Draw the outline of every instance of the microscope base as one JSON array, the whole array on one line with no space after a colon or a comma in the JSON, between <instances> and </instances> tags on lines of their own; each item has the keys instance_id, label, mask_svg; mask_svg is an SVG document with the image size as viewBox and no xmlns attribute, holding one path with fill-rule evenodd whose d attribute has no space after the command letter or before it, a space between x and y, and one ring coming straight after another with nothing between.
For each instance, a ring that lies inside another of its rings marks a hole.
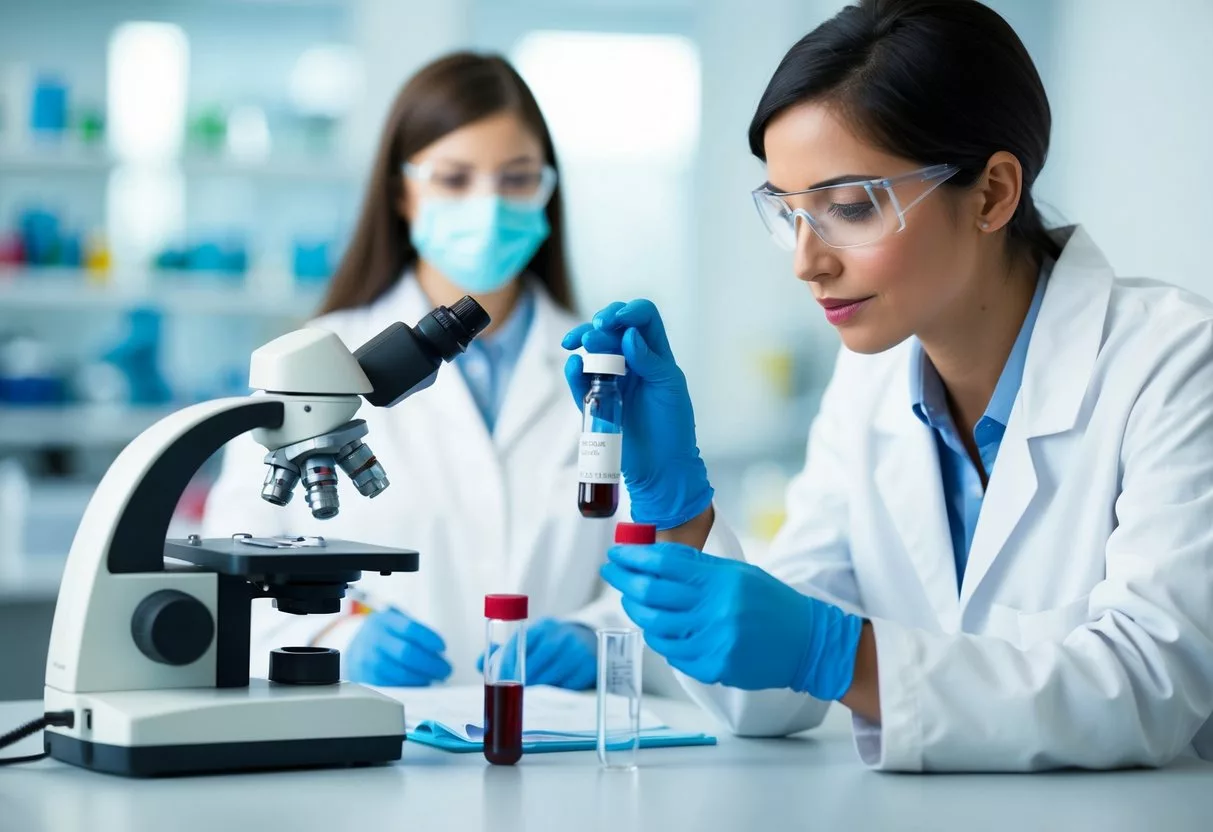
<instances>
[{"instance_id":1,"label":"microscope base","mask_svg":"<svg viewBox=\"0 0 1213 832\"><path fill-rule=\"evenodd\" d=\"M92 770L137 777L325 766L351 766L390 762L400 759L405 735L403 705L364 686L348 683L312 687L276 684L253 678L248 688L222 689L209 688L69 694L47 687L45 708L49 711L71 710L77 715L73 728L51 728L46 731L46 749L53 758Z\"/></svg>"}]
</instances>

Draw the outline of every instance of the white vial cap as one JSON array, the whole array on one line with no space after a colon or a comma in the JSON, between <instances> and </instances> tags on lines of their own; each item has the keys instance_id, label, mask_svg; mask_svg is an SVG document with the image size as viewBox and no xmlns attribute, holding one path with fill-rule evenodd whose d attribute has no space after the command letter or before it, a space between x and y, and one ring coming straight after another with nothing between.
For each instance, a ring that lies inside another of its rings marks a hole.
<instances>
[{"instance_id":1,"label":"white vial cap","mask_svg":"<svg viewBox=\"0 0 1213 832\"><path fill-rule=\"evenodd\" d=\"M627 374L626 361L622 355L599 353L588 353L583 356L583 372L587 374L598 374L622 376Z\"/></svg>"}]
</instances>

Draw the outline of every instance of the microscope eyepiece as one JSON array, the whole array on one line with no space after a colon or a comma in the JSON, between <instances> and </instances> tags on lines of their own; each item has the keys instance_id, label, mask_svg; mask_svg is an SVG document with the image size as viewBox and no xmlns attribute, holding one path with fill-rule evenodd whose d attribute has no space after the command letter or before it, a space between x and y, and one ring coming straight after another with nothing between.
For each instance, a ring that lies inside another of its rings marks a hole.
<instances>
[{"instance_id":1,"label":"microscope eyepiece","mask_svg":"<svg viewBox=\"0 0 1213 832\"><path fill-rule=\"evenodd\" d=\"M465 296L450 307L450 315L467 331L467 340L468 342L485 330L492 321L486 311L471 296Z\"/></svg>"},{"instance_id":2,"label":"microscope eyepiece","mask_svg":"<svg viewBox=\"0 0 1213 832\"><path fill-rule=\"evenodd\" d=\"M470 342L492 322L489 315L472 297L465 296L450 307L439 306L423 317L413 328L397 321L355 351L354 355L373 387L373 392L364 395L367 401L377 407L391 406L428 385L444 360L449 362L465 351Z\"/></svg>"},{"instance_id":3,"label":"microscope eyepiece","mask_svg":"<svg viewBox=\"0 0 1213 832\"><path fill-rule=\"evenodd\" d=\"M491 320L483 308L471 296L465 296L449 308L444 306L437 307L420 320L412 332L424 342L423 347L434 353L443 360L449 361L465 351L470 342L490 324Z\"/></svg>"}]
</instances>

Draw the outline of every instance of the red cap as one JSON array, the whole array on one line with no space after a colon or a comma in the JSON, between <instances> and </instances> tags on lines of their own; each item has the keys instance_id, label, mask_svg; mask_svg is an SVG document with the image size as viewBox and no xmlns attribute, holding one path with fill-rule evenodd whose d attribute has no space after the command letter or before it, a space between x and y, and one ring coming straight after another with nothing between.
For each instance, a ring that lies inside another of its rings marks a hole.
<instances>
[{"instance_id":1,"label":"red cap","mask_svg":"<svg viewBox=\"0 0 1213 832\"><path fill-rule=\"evenodd\" d=\"M485 596L484 610L486 618L500 620L511 621L524 620L528 618L528 596L515 594L491 594Z\"/></svg>"},{"instance_id":2,"label":"red cap","mask_svg":"<svg viewBox=\"0 0 1213 832\"><path fill-rule=\"evenodd\" d=\"M630 523L622 522L617 524L615 534L615 542L619 544L652 544L656 542L656 525L641 523Z\"/></svg>"}]
</instances>

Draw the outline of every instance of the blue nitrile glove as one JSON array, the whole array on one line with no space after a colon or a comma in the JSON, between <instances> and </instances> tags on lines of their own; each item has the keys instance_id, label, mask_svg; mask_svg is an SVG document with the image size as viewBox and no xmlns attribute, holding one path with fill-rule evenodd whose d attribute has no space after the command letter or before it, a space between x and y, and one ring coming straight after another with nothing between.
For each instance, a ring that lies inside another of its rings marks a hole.
<instances>
[{"instance_id":1,"label":"blue nitrile glove","mask_svg":"<svg viewBox=\"0 0 1213 832\"><path fill-rule=\"evenodd\" d=\"M679 543L613 546L601 571L604 579L623 594L623 610L644 632L646 643L677 669L698 681L749 690L788 688L825 700L840 699L850 688L863 619L800 593L752 564L711 556Z\"/></svg>"},{"instance_id":2,"label":"blue nitrile glove","mask_svg":"<svg viewBox=\"0 0 1213 832\"><path fill-rule=\"evenodd\" d=\"M677 527L697 517L711 505L714 493L697 447L694 416L685 376L674 359L658 310L651 301L641 299L625 303L615 302L598 312L590 323L577 326L564 337L562 344L568 350L584 347L588 352L623 354L629 373L620 381L623 400L622 473L629 492L633 520L653 524L662 530ZM590 386L580 355L571 356L566 363L565 374L574 398L580 407Z\"/></svg>"},{"instance_id":3,"label":"blue nitrile glove","mask_svg":"<svg viewBox=\"0 0 1213 832\"><path fill-rule=\"evenodd\" d=\"M368 613L346 651L346 674L351 681L383 686L424 686L447 679L453 670L444 656L446 644L439 634L394 608Z\"/></svg>"},{"instance_id":4,"label":"blue nitrile glove","mask_svg":"<svg viewBox=\"0 0 1213 832\"><path fill-rule=\"evenodd\" d=\"M526 663L526 683L551 685L572 690L585 690L594 686L597 674L597 640L594 631L584 625L547 618L538 621L527 628ZM513 676L512 665L516 651L511 641L502 660L507 666L504 672ZM477 669L483 672L484 654L477 661ZM494 645L493 652L499 649Z\"/></svg>"}]
</instances>

